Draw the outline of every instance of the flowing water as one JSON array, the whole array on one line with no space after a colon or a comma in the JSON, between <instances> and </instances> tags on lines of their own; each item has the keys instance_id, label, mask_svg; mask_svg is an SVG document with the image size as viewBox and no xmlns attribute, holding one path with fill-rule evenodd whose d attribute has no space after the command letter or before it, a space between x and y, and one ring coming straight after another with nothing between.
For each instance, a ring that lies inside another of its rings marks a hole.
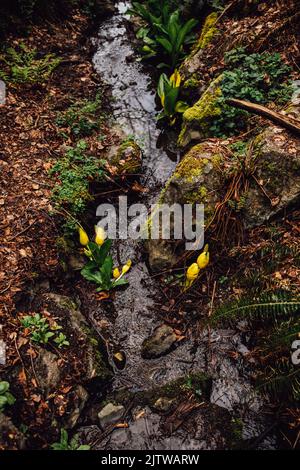
<instances>
[{"instance_id":1,"label":"flowing water","mask_svg":"<svg viewBox=\"0 0 300 470\"><path fill-rule=\"evenodd\" d=\"M197 332L194 338L189 338L179 343L175 349L165 356L155 359L141 359L141 344L161 322L157 315L157 304L162 295L159 286L148 272L139 243L130 240L118 242L119 257L124 261L130 257L134 264L128 275L129 285L125 290L116 291L113 303L103 303L91 312L91 319L100 334L106 338L110 354L120 349L126 356L126 367L122 370L116 370L112 386L114 390L125 388L131 392L146 391L194 372L203 371L213 375L213 382L209 405L221 412L226 412L243 419L243 439L249 439L261 435L266 425L261 411L263 403L250 385L247 373L243 371L243 358L247 353L247 347L243 344L246 334L242 323L236 330L217 330L211 332L209 349L207 331ZM142 196L144 203L154 200L161 186L168 178L174 169L178 159L175 151L169 159L170 153L159 148L160 132L157 127L155 93L150 76L137 59L126 28L128 3L119 2L117 13L102 25L96 39L97 51L94 57L94 66L101 76L111 87L113 99L113 114L116 124L124 130L127 135L133 135L143 142L144 154L142 183L149 188L149 194ZM170 435L161 426L161 416L152 412L148 407L132 411L128 429L117 430L104 439L97 426L85 426L81 431L89 442L99 441L96 448L123 449L201 449L223 448L226 437L221 425L217 426L217 418L212 419L212 413L207 406L198 410L190 430L180 428ZM234 362L228 355L231 350L239 351L240 360ZM260 444L263 448L272 446L265 438Z\"/></svg>"}]
</instances>

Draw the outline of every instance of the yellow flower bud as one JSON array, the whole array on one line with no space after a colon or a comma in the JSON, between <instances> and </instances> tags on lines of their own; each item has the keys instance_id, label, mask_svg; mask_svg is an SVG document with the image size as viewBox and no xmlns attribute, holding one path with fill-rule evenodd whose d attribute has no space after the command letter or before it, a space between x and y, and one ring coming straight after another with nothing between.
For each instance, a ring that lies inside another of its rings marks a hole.
<instances>
[{"instance_id":1,"label":"yellow flower bud","mask_svg":"<svg viewBox=\"0 0 300 470\"><path fill-rule=\"evenodd\" d=\"M122 268L122 274L126 274L130 269L132 264L131 260L128 260L124 266Z\"/></svg>"},{"instance_id":2,"label":"yellow flower bud","mask_svg":"<svg viewBox=\"0 0 300 470\"><path fill-rule=\"evenodd\" d=\"M170 78L170 81L174 89L175 88L179 88L181 83L181 78L180 74L177 69L176 69Z\"/></svg>"},{"instance_id":3,"label":"yellow flower bud","mask_svg":"<svg viewBox=\"0 0 300 470\"><path fill-rule=\"evenodd\" d=\"M200 270L197 264L198 263L194 263L192 264L191 264L187 271L186 276L187 280L190 281L194 281L198 276Z\"/></svg>"},{"instance_id":4,"label":"yellow flower bud","mask_svg":"<svg viewBox=\"0 0 300 470\"><path fill-rule=\"evenodd\" d=\"M96 232L95 242L98 246L102 246L106 238L106 234L104 230L101 226L95 226L95 234Z\"/></svg>"},{"instance_id":5,"label":"yellow flower bud","mask_svg":"<svg viewBox=\"0 0 300 470\"><path fill-rule=\"evenodd\" d=\"M87 234L83 228L81 227L79 227L79 239L80 243L82 246L86 246L89 242L89 239Z\"/></svg>"},{"instance_id":6,"label":"yellow flower bud","mask_svg":"<svg viewBox=\"0 0 300 470\"><path fill-rule=\"evenodd\" d=\"M203 269L209 264L209 260L210 256L208 249L208 245L209 244L205 245L204 250L199 256L197 259L198 268Z\"/></svg>"},{"instance_id":7,"label":"yellow flower bud","mask_svg":"<svg viewBox=\"0 0 300 470\"><path fill-rule=\"evenodd\" d=\"M114 267L113 274L114 279L115 279L119 278L121 274L118 267L116 267L115 269Z\"/></svg>"}]
</instances>

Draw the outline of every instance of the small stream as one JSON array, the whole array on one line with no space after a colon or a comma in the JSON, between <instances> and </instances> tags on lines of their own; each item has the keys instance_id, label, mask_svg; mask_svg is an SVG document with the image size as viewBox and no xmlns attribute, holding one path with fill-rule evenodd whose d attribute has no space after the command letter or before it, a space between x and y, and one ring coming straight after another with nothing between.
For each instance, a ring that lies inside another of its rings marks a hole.
<instances>
[{"instance_id":1,"label":"small stream","mask_svg":"<svg viewBox=\"0 0 300 470\"><path fill-rule=\"evenodd\" d=\"M243 420L243 439L249 439L261 435L267 425L262 410L264 403L256 394L250 384L248 374L244 372L243 359L248 350L244 343L247 335L245 325L239 323L236 330L217 330L211 332L208 349L208 331L197 332L194 338L187 338L168 354L156 359L142 359L141 354L141 344L161 322L157 315L157 305L162 295L159 286L149 272L139 243L131 240L117 242L121 260L132 259L133 266L128 275L129 285L126 289L116 291L114 302L102 303L91 314L91 320L101 335L106 338L110 352L123 351L126 356L126 368L116 371L112 386L114 390L126 389L134 393L152 389L194 372L203 371L211 374L214 378L209 402L218 409L226 411ZM144 155L142 185L149 187L149 194L141 196L143 203L155 200L160 189L175 168L178 158L176 152L171 153L159 147L160 131L157 127L155 93L150 77L141 63L137 61L126 27L128 3L118 2L118 12L101 26L96 40L97 51L94 57L94 66L104 80L111 86L113 99L113 115L117 125L129 135L133 135L143 143ZM224 430L220 429L210 433L204 408L199 409L196 420L189 432L180 428L169 436L160 426L161 417L146 407L142 412L142 418L135 420L135 415L139 415L139 410L132 410L129 428L116 430L96 445L98 449L211 449L224 447ZM87 426L81 429L86 440L94 442L101 433L96 426ZM268 435L260 444L261 449L273 447ZM240 359L234 362L229 355L229 351L238 351Z\"/></svg>"}]
</instances>

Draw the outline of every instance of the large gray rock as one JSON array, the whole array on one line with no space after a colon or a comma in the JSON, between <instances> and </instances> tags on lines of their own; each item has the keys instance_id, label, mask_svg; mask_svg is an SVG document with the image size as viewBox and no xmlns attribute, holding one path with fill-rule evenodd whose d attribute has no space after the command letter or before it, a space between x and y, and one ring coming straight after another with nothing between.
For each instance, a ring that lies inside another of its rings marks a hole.
<instances>
[{"instance_id":1,"label":"large gray rock","mask_svg":"<svg viewBox=\"0 0 300 470\"><path fill-rule=\"evenodd\" d=\"M214 120L221 115L222 111L218 102L218 98L222 96L221 86L222 76L221 74L215 79L213 80L197 102L191 107L186 110L183 115L183 120L181 132L178 139L178 145L183 148L190 144L193 141L199 141L211 137L211 133L210 128Z\"/></svg>"}]
</instances>

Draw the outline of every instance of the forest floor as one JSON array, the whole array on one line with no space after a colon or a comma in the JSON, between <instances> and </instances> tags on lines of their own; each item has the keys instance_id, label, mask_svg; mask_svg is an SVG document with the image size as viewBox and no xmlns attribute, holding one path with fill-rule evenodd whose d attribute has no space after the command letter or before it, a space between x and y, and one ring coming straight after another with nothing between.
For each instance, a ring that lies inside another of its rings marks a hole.
<instances>
[{"instance_id":1,"label":"forest floor","mask_svg":"<svg viewBox=\"0 0 300 470\"><path fill-rule=\"evenodd\" d=\"M86 33L91 24L87 16L77 13L62 23L47 23L42 26L33 26L28 37L9 37L6 43L15 48L24 43L29 49L35 48L42 54L54 53L63 60L52 75L50 80L41 84L8 84L5 105L0 105L0 123L1 207L0 284L0 322L3 327L1 335L6 344L6 358L5 371L21 362L29 363L37 354L29 345L28 333L21 328L18 313L18 305L28 300L30 289L36 280L53 279L65 289L67 284L63 282L65 274L59 261L59 253L57 240L60 235L57 216L56 220L51 216L54 208L51 196L55 181L48 173L56 160L63 156L67 145L72 145L72 137L66 140L62 135L62 129L56 123L57 115L66 109L75 101L95 98L97 91L107 92L101 103L101 141L93 137L85 139L91 152L100 159L106 149L116 140L106 122L109 111L109 90L100 82L100 78L94 71L91 61L93 49ZM45 429L45 422L39 416L47 407L37 394L38 384L33 380L28 380L23 367L14 385L15 394L25 398L25 406L20 417L21 421L28 422L28 415L34 413L36 417L32 422L36 422L38 428L37 435L41 429ZM68 362L77 362L76 352L70 350L66 353ZM14 435L9 438L9 448L14 448ZM42 446L47 445L47 436L44 436Z\"/></svg>"}]
</instances>

